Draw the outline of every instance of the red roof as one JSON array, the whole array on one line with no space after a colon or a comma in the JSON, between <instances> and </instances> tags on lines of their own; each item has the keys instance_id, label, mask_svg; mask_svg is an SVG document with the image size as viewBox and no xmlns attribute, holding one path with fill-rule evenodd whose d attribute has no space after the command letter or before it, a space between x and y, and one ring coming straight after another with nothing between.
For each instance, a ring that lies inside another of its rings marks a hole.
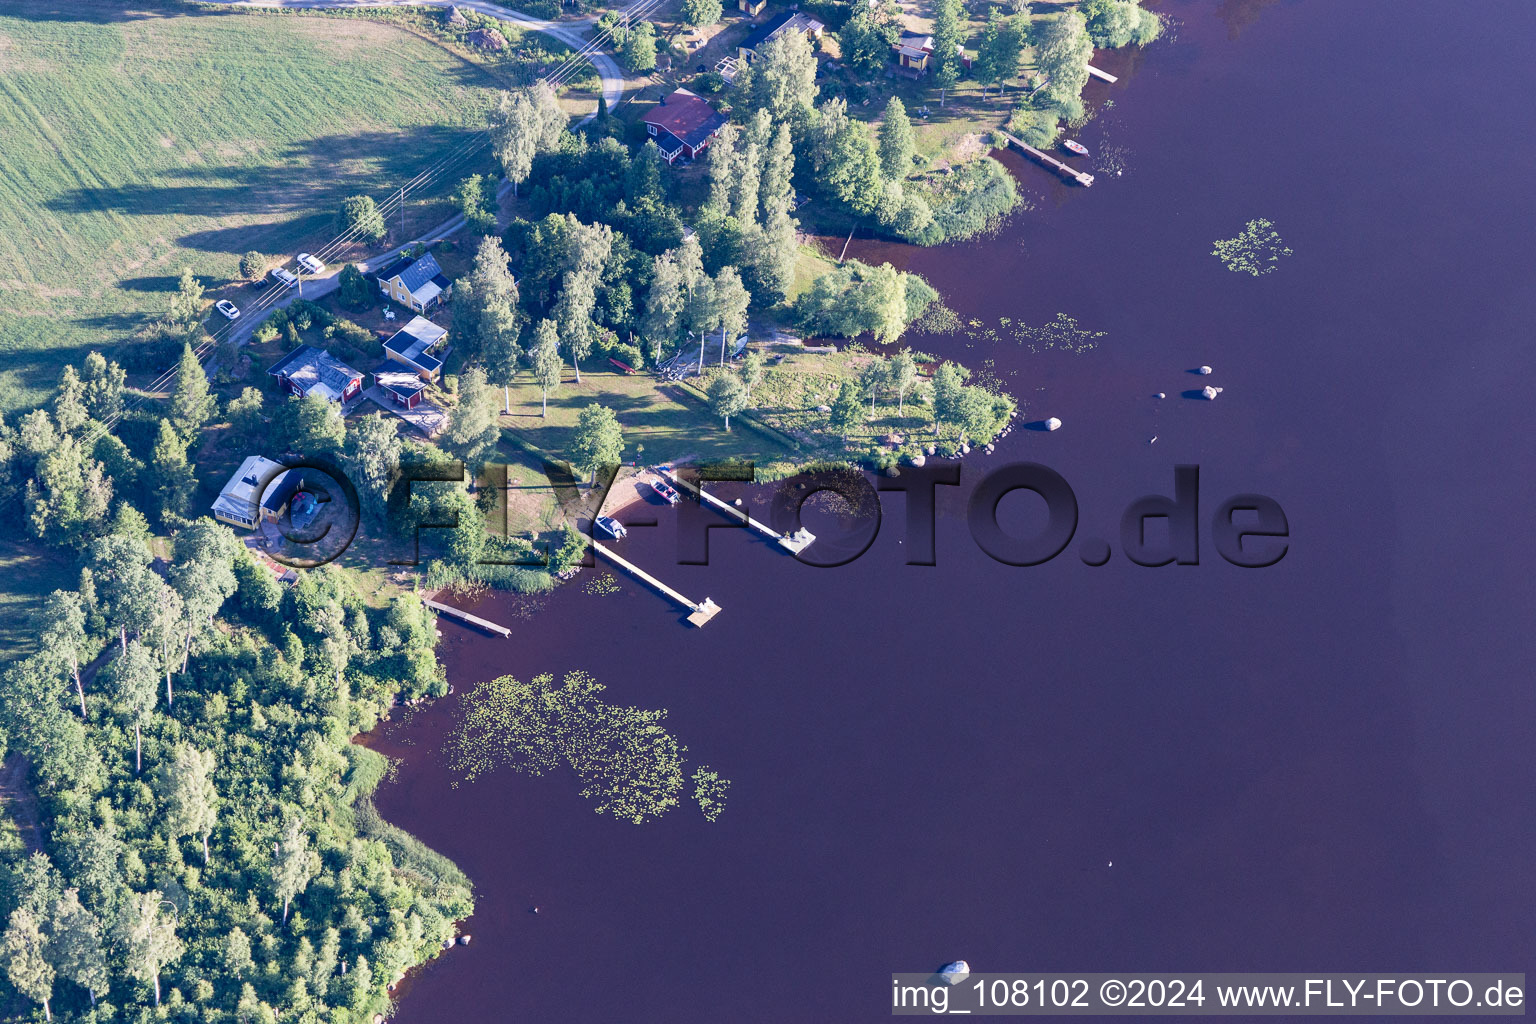
<instances>
[{"instance_id":1,"label":"red roof","mask_svg":"<svg viewBox=\"0 0 1536 1024\"><path fill-rule=\"evenodd\" d=\"M643 118L644 123L655 126L692 145L697 145L703 140L697 136L702 132L705 137L724 124L725 118L702 98L684 89L678 89L649 111Z\"/></svg>"}]
</instances>

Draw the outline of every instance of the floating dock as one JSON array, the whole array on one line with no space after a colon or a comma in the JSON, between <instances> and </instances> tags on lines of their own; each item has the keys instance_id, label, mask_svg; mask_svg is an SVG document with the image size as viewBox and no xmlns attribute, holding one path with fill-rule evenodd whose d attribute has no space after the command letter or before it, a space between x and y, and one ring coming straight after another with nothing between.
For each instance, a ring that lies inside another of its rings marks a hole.
<instances>
[{"instance_id":1,"label":"floating dock","mask_svg":"<svg viewBox=\"0 0 1536 1024\"><path fill-rule=\"evenodd\" d=\"M1087 70L1091 76L1095 77L1108 83L1113 84L1119 81L1117 77L1106 72L1091 65L1087 65Z\"/></svg>"},{"instance_id":2,"label":"floating dock","mask_svg":"<svg viewBox=\"0 0 1536 1024\"><path fill-rule=\"evenodd\" d=\"M1008 133L1002 133L1009 143L1046 166L1074 180L1085 187L1090 187L1094 182L1094 175L1079 171L1060 160L1034 147L1030 146Z\"/></svg>"},{"instance_id":3,"label":"floating dock","mask_svg":"<svg viewBox=\"0 0 1536 1024\"><path fill-rule=\"evenodd\" d=\"M701 602L694 602L627 560L600 542L592 540L592 548L598 553L689 611L687 621L694 626L702 627L723 609L708 598Z\"/></svg>"},{"instance_id":4,"label":"floating dock","mask_svg":"<svg viewBox=\"0 0 1536 1024\"><path fill-rule=\"evenodd\" d=\"M508 638L512 635L510 629L446 604L424 597L423 604L434 611L466 623L477 628Z\"/></svg>"},{"instance_id":5,"label":"floating dock","mask_svg":"<svg viewBox=\"0 0 1536 1024\"><path fill-rule=\"evenodd\" d=\"M816 540L815 536L803 527L793 534L781 534L762 522L754 519L744 511L722 500L665 468L657 467L656 472L671 483L698 496L701 501L768 538L792 554L798 554Z\"/></svg>"}]
</instances>

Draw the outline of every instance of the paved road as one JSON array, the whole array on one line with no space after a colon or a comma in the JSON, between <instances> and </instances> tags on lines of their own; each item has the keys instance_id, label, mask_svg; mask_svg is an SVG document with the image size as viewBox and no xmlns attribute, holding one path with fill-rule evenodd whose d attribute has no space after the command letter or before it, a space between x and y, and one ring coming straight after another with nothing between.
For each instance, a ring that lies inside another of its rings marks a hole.
<instances>
[{"instance_id":1,"label":"paved road","mask_svg":"<svg viewBox=\"0 0 1536 1024\"><path fill-rule=\"evenodd\" d=\"M425 6L449 7L454 4L549 35L578 50L585 44L581 31L592 23L592 19L561 23L542 20L485 0L225 0L239 6L263 8L336 9L367 7ZM403 250L416 245L430 245L454 234L464 226L464 216L459 214L444 221L425 235L359 263L359 267L366 273L377 271L398 257ZM614 109L622 98L625 84L621 71L610 55L593 49L586 56L600 73L603 95L610 109ZM299 288L289 287L276 300L236 322L226 338L236 344L244 344L270 310L287 306L299 297ZM342 262L328 267L325 275L304 278L302 288L303 298L316 299L337 290ZM498 199L511 193L511 184L503 180L498 190ZM596 117L595 112L581 119L579 125Z\"/></svg>"}]
</instances>

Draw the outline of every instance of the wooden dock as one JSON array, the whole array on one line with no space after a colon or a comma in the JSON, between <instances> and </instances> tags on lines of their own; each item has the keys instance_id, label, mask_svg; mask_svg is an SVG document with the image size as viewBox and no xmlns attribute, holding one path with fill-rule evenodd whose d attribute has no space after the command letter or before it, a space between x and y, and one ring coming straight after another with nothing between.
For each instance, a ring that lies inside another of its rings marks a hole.
<instances>
[{"instance_id":1,"label":"wooden dock","mask_svg":"<svg viewBox=\"0 0 1536 1024\"><path fill-rule=\"evenodd\" d=\"M701 627L722 610L708 597L702 602L694 602L619 555L610 548L593 539L592 548L598 553L643 582L685 608L690 612L687 621L692 625Z\"/></svg>"},{"instance_id":2,"label":"wooden dock","mask_svg":"<svg viewBox=\"0 0 1536 1024\"><path fill-rule=\"evenodd\" d=\"M1113 84L1119 81L1117 77L1106 72L1091 65L1087 65L1087 70L1091 76L1095 77L1108 83Z\"/></svg>"},{"instance_id":3,"label":"wooden dock","mask_svg":"<svg viewBox=\"0 0 1536 1024\"><path fill-rule=\"evenodd\" d=\"M1030 146L1008 133L1002 133L1009 143L1046 166L1074 180L1085 187L1090 187L1094 182L1094 175L1079 171L1060 160L1034 147Z\"/></svg>"},{"instance_id":4,"label":"wooden dock","mask_svg":"<svg viewBox=\"0 0 1536 1024\"><path fill-rule=\"evenodd\" d=\"M508 638L512 635L510 629L451 606L442 603L432 599L423 597L423 604L434 611L466 623L477 628Z\"/></svg>"},{"instance_id":5,"label":"wooden dock","mask_svg":"<svg viewBox=\"0 0 1536 1024\"><path fill-rule=\"evenodd\" d=\"M744 511L724 501L663 467L657 467L657 473L677 486L698 496L705 503L768 538L792 554L798 554L816 540L815 536L803 527L794 534L781 534L762 522L754 519Z\"/></svg>"}]
</instances>

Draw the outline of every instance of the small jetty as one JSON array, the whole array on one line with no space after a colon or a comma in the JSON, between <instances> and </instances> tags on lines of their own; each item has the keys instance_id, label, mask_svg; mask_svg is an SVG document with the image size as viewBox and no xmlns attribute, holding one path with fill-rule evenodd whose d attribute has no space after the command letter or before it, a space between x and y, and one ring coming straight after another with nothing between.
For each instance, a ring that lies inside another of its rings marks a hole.
<instances>
[{"instance_id":1,"label":"small jetty","mask_svg":"<svg viewBox=\"0 0 1536 1024\"><path fill-rule=\"evenodd\" d=\"M689 611L687 621L694 626L702 627L723 609L708 598L701 602L694 602L619 555L610 548L593 539L590 546L598 553Z\"/></svg>"},{"instance_id":2,"label":"small jetty","mask_svg":"<svg viewBox=\"0 0 1536 1024\"><path fill-rule=\"evenodd\" d=\"M477 628L507 638L511 636L510 629L464 611L429 598L423 597L423 604L434 611L458 620Z\"/></svg>"},{"instance_id":3,"label":"small jetty","mask_svg":"<svg viewBox=\"0 0 1536 1024\"><path fill-rule=\"evenodd\" d=\"M1118 81L1117 77L1106 72L1091 65L1087 65L1087 70L1091 76L1112 84Z\"/></svg>"},{"instance_id":4,"label":"small jetty","mask_svg":"<svg viewBox=\"0 0 1536 1024\"><path fill-rule=\"evenodd\" d=\"M754 519L742 509L736 507L705 491L700 487L684 479L666 467L657 467L656 472L678 487L698 496L702 502L768 538L790 553L798 554L816 540L815 536L803 527L792 534L782 534L763 523Z\"/></svg>"},{"instance_id":5,"label":"small jetty","mask_svg":"<svg viewBox=\"0 0 1536 1024\"><path fill-rule=\"evenodd\" d=\"M1086 187L1090 187L1094 182L1094 175L1079 171L1060 160L1034 147L1028 145L1005 131L1004 136L1011 145L1050 168Z\"/></svg>"}]
</instances>

